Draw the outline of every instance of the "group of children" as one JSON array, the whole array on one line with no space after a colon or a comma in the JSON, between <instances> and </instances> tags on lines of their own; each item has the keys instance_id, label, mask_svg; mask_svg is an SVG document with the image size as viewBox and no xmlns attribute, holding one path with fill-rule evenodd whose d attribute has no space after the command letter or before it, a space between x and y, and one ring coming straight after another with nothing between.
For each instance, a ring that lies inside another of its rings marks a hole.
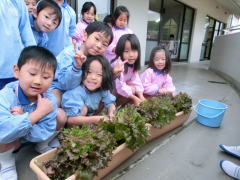
<instances>
[{"instance_id":1,"label":"group of children","mask_svg":"<svg viewBox=\"0 0 240 180\"><path fill-rule=\"evenodd\" d=\"M82 8L82 18L77 25L77 29L75 31L75 13L65 0L40 0L34 9L29 8L29 17L25 5L19 0L12 0L20 4L9 4L9 0L2 0L12 8L15 7L20 9L17 14L24 29L19 29L20 34L31 28L33 33L29 32L30 36L23 35L19 47L26 47L22 50L17 63L4 60L5 64L0 61L1 67L6 66L9 76L0 72L0 81L4 80L5 86L0 92L0 166L0 179L17 179L15 160L13 152L23 144L28 142L37 143L36 150L41 153L57 146L56 137L57 131L64 127L71 127L87 123L96 123L101 120L111 120L114 116L116 107L131 101L137 106L149 96L162 95L175 92L175 88L169 74L171 63L168 52L164 47L157 47L153 49L149 60L149 67L139 76L141 54L140 43L137 37L127 26L129 19L129 10L124 6L118 6L111 17L111 27L102 22L96 21L96 6L91 2L85 2ZM107 116L96 114L101 107L102 102L107 110ZM13 78L11 75L8 63L13 67ZM31 0L26 0L26 4L33 6ZM12 50L13 56L17 58L18 54ZM30 24L27 20L23 18L30 18ZM6 76L12 78L5 81ZM19 80L5 84L15 79ZM35 37L35 42L31 40Z\"/></svg>"}]
</instances>

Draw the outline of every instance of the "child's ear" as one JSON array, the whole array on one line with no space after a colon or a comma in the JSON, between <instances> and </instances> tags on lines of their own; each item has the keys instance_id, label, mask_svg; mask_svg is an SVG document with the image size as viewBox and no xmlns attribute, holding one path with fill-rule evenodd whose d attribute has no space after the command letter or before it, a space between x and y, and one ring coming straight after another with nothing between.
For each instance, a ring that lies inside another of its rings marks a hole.
<instances>
[{"instance_id":1,"label":"child's ear","mask_svg":"<svg viewBox=\"0 0 240 180\"><path fill-rule=\"evenodd\" d=\"M34 8L32 13L35 20L37 17L37 10L38 9Z\"/></svg>"},{"instance_id":2,"label":"child's ear","mask_svg":"<svg viewBox=\"0 0 240 180\"><path fill-rule=\"evenodd\" d=\"M88 35L86 31L83 33L83 42L87 42L86 41L88 37Z\"/></svg>"},{"instance_id":3,"label":"child's ear","mask_svg":"<svg viewBox=\"0 0 240 180\"><path fill-rule=\"evenodd\" d=\"M17 65L15 64L13 67L13 73L15 78L18 79L20 70L19 69Z\"/></svg>"}]
</instances>

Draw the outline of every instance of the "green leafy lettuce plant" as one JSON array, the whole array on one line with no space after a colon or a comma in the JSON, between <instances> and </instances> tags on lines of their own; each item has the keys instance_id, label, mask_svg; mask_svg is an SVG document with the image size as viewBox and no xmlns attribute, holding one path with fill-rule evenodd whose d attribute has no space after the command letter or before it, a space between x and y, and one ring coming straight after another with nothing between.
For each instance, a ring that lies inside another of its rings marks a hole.
<instances>
[{"instance_id":1,"label":"green leafy lettuce plant","mask_svg":"<svg viewBox=\"0 0 240 180\"><path fill-rule=\"evenodd\" d=\"M190 112L192 105L192 100L190 96L187 95L189 94L184 93L181 93L177 94L177 95L173 97L173 104L177 111L178 112L183 111L186 115L186 113Z\"/></svg>"},{"instance_id":2,"label":"green leafy lettuce plant","mask_svg":"<svg viewBox=\"0 0 240 180\"><path fill-rule=\"evenodd\" d=\"M126 105L125 107L119 110L116 114L116 115L111 122L102 122L100 125L107 131L111 133L118 143L119 142L125 142L128 148L132 150L133 150L145 144L147 136L149 136L149 133L147 128L145 124L146 124L146 119L138 113L136 107L132 105Z\"/></svg>"},{"instance_id":3,"label":"green leafy lettuce plant","mask_svg":"<svg viewBox=\"0 0 240 180\"><path fill-rule=\"evenodd\" d=\"M106 167L112 156L112 152L116 147L115 140L110 133L105 131L98 127L91 129L87 126L83 126L82 128L77 127L69 129L65 129L61 132L59 137L61 145L58 149L56 158L50 161L44 166L48 169L52 169L50 171L54 173L49 173L48 176L52 179L60 180L65 179L73 174L76 174L76 179L91 179L97 175L97 170Z\"/></svg>"},{"instance_id":4,"label":"green leafy lettuce plant","mask_svg":"<svg viewBox=\"0 0 240 180\"><path fill-rule=\"evenodd\" d=\"M150 123L153 127L157 128L161 128L165 125L170 123L171 120L175 118L176 110L172 103L171 98L167 97L169 96L164 96L162 97L153 97L141 103L139 108L138 109L139 113L146 118L148 123Z\"/></svg>"}]
</instances>

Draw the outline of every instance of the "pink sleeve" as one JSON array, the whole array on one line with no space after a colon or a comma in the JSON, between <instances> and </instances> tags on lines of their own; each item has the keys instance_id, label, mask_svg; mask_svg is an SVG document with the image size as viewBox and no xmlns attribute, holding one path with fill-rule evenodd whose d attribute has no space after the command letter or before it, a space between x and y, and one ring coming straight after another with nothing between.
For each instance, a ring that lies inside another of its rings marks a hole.
<instances>
[{"instance_id":1,"label":"pink sleeve","mask_svg":"<svg viewBox=\"0 0 240 180\"><path fill-rule=\"evenodd\" d=\"M85 28L87 28L83 26L82 22L79 22L76 27L76 30L74 36L72 38L76 40L77 40L78 43L81 43L82 41L84 31L85 33Z\"/></svg>"},{"instance_id":2,"label":"pink sleeve","mask_svg":"<svg viewBox=\"0 0 240 180\"><path fill-rule=\"evenodd\" d=\"M176 89L173 83L171 76L168 74L166 76L165 82L162 88L165 88L170 92L174 94L175 94L175 91Z\"/></svg>"},{"instance_id":3,"label":"pink sleeve","mask_svg":"<svg viewBox=\"0 0 240 180\"><path fill-rule=\"evenodd\" d=\"M127 98L132 95L132 91L131 87L126 84L124 77L124 73L121 73L120 77L115 80L116 89L118 94Z\"/></svg>"},{"instance_id":4,"label":"pink sleeve","mask_svg":"<svg viewBox=\"0 0 240 180\"><path fill-rule=\"evenodd\" d=\"M138 72L133 72L132 79L131 77L131 82L129 84L133 86L136 90L136 92L143 92L144 90L141 80L139 76Z\"/></svg>"},{"instance_id":5,"label":"pink sleeve","mask_svg":"<svg viewBox=\"0 0 240 180\"><path fill-rule=\"evenodd\" d=\"M141 79L144 90L144 93L148 95L154 95L158 93L159 88L157 84L152 83L152 79L151 81L153 74L153 70L149 68L145 70L141 75Z\"/></svg>"}]
</instances>

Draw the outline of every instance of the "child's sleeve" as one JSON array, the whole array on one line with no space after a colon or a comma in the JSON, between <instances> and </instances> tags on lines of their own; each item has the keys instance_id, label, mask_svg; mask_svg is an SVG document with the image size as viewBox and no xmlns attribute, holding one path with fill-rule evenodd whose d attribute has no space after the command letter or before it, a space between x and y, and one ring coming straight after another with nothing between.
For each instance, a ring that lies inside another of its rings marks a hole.
<instances>
[{"instance_id":1,"label":"child's sleeve","mask_svg":"<svg viewBox=\"0 0 240 180\"><path fill-rule=\"evenodd\" d=\"M84 101L82 97L85 94L82 89L81 86L78 86L77 88L67 91L63 94L62 99L62 103L61 105L63 109L68 117L76 116L80 116L81 115L81 111L84 104Z\"/></svg>"},{"instance_id":2,"label":"child's sleeve","mask_svg":"<svg viewBox=\"0 0 240 180\"><path fill-rule=\"evenodd\" d=\"M116 98L115 96L111 94L109 90L107 91L103 91L103 97L102 101L104 102L104 105L107 109L111 104L115 104Z\"/></svg>"},{"instance_id":3,"label":"child's sleeve","mask_svg":"<svg viewBox=\"0 0 240 180\"><path fill-rule=\"evenodd\" d=\"M53 111L48 114L41 119L35 124L34 124L30 130L23 138L28 141L31 142L41 142L46 140L53 135L56 130L57 120L56 121L57 111L57 105L55 96L50 92L47 92L47 93L46 97L50 100L53 106Z\"/></svg>"},{"instance_id":4,"label":"child's sleeve","mask_svg":"<svg viewBox=\"0 0 240 180\"><path fill-rule=\"evenodd\" d=\"M165 82L162 88L165 88L170 92L174 94L175 94L176 89L173 83L172 78L168 73L166 76L166 78Z\"/></svg>"},{"instance_id":5,"label":"child's sleeve","mask_svg":"<svg viewBox=\"0 0 240 180\"><path fill-rule=\"evenodd\" d=\"M69 35L70 37L74 36L76 28L76 15L75 11L71 8L69 15L70 15L71 21L70 19L69 31Z\"/></svg>"},{"instance_id":6,"label":"child's sleeve","mask_svg":"<svg viewBox=\"0 0 240 180\"><path fill-rule=\"evenodd\" d=\"M83 29L81 22L79 22L76 27L75 35L74 33L73 39L77 40L78 43L81 43L82 41L83 34L85 30L86 29Z\"/></svg>"},{"instance_id":7,"label":"child's sleeve","mask_svg":"<svg viewBox=\"0 0 240 180\"><path fill-rule=\"evenodd\" d=\"M131 96L133 94L132 91L131 87L127 85L127 83L125 82L123 73L121 73L120 77L118 77L115 81L116 89L118 94L127 98Z\"/></svg>"},{"instance_id":8,"label":"child's sleeve","mask_svg":"<svg viewBox=\"0 0 240 180\"><path fill-rule=\"evenodd\" d=\"M12 90L7 89L7 88L1 91L0 92L0 117L1 115L0 122L0 143L5 144L9 143L21 138L25 138L27 141L34 142L38 142L43 141L47 139L54 133L56 126L56 101L55 99L54 107L54 111L50 113L49 114L34 125L33 126L29 118L29 113L27 112L23 114L19 115L12 115L11 112L11 108L12 104L15 104L16 98L14 99L15 95ZM52 97L54 98L53 94Z\"/></svg>"},{"instance_id":9,"label":"child's sleeve","mask_svg":"<svg viewBox=\"0 0 240 180\"><path fill-rule=\"evenodd\" d=\"M149 69L147 69L142 73L140 77L141 79L144 90L144 93L148 95L154 95L158 92L159 88L157 84L152 83L152 76L153 72L152 70L148 68Z\"/></svg>"},{"instance_id":10,"label":"child's sleeve","mask_svg":"<svg viewBox=\"0 0 240 180\"><path fill-rule=\"evenodd\" d=\"M12 115L10 111L11 111L11 104L13 104L12 99L14 99L8 96L15 96L15 94L13 93L6 94L5 90L1 90L3 91L0 91L0 139L0 144L6 144L14 141L26 135L30 130L32 126L32 125L29 118L29 114L27 113L25 113L21 115Z\"/></svg>"},{"instance_id":11,"label":"child's sleeve","mask_svg":"<svg viewBox=\"0 0 240 180\"><path fill-rule=\"evenodd\" d=\"M34 37L33 34L30 24L27 8L24 1L20 1L18 0L17 2L18 6L18 10L20 19L19 20L19 32L21 37L22 43L24 44L24 48L25 47L32 45L36 45L36 42Z\"/></svg>"},{"instance_id":12,"label":"child's sleeve","mask_svg":"<svg viewBox=\"0 0 240 180\"><path fill-rule=\"evenodd\" d=\"M131 78L131 82L129 84L133 86L135 88L136 92L143 92L144 90L142 83L142 82L138 73L139 72L133 72L133 74Z\"/></svg>"},{"instance_id":13,"label":"child's sleeve","mask_svg":"<svg viewBox=\"0 0 240 180\"><path fill-rule=\"evenodd\" d=\"M81 68L77 68L74 63L75 63L74 56L75 52L73 46L71 45L63 50L57 57L58 65L58 69L56 74L56 78L58 82L59 86L61 90L69 90L74 88L80 85L81 80L82 76L82 72Z\"/></svg>"}]
</instances>

